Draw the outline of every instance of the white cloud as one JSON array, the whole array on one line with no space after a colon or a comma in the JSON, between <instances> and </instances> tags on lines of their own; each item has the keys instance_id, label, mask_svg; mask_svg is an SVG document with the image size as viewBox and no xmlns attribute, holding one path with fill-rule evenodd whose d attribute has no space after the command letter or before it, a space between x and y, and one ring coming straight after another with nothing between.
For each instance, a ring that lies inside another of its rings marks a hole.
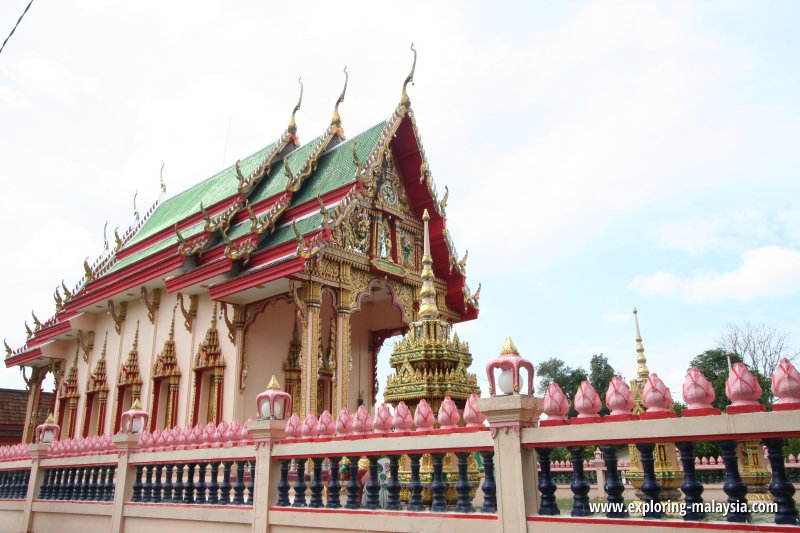
<instances>
[{"instance_id":1,"label":"white cloud","mask_svg":"<svg viewBox=\"0 0 800 533\"><path fill-rule=\"evenodd\" d=\"M645 295L667 295L680 294L687 302L702 303L728 300L749 301L761 298L791 297L800 292L800 251L777 246L767 246L747 251L742 254L740 267L735 271L719 273L705 273L686 278L681 278L672 274L660 271L648 276L636 276L630 284L631 289Z\"/></svg>"}]
</instances>

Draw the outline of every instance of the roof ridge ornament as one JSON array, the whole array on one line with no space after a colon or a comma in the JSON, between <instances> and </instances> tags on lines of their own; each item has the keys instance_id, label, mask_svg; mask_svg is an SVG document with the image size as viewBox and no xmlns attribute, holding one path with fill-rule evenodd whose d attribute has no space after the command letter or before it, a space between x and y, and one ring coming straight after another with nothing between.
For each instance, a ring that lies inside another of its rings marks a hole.
<instances>
[{"instance_id":1,"label":"roof ridge ornament","mask_svg":"<svg viewBox=\"0 0 800 533\"><path fill-rule=\"evenodd\" d=\"M161 191L162 193L166 193L167 189L163 178L163 171L165 164L162 160L162 165L160 171L160 185Z\"/></svg>"},{"instance_id":2,"label":"roof ridge ornament","mask_svg":"<svg viewBox=\"0 0 800 533\"><path fill-rule=\"evenodd\" d=\"M303 96L303 92L304 88L302 81L302 77L298 77L298 82L300 85L300 92L298 100L292 112L289 124L287 130L290 134L295 135L297 131L297 127L295 118L297 110L300 110Z\"/></svg>"},{"instance_id":3,"label":"roof ridge ornament","mask_svg":"<svg viewBox=\"0 0 800 533\"><path fill-rule=\"evenodd\" d=\"M638 308L634 306L633 311L635 323L636 336L635 340L636 344L637 360L638 367L637 372L637 376L639 380L646 380L650 374L646 362L645 350L643 344L638 321Z\"/></svg>"},{"instance_id":4,"label":"roof ridge ornament","mask_svg":"<svg viewBox=\"0 0 800 533\"><path fill-rule=\"evenodd\" d=\"M401 104L407 108L411 107L410 106L410 99L407 93L407 86L409 83L414 84L414 76L417 58L417 52L414 47L414 43L412 41L410 48L414 55L411 71L409 73L404 82L402 90Z\"/></svg>"},{"instance_id":5,"label":"roof ridge ornament","mask_svg":"<svg viewBox=\"0 0 800 533\"><path fill-rule=\"evenodd\" d=\"M344 86L336 102L333 114L331 121L331 127L337 129L341 137L344 137L344 133L341 127L341 118L338 110L339 106L344 100L346 92L349 79L349 76L346 65L343 70L345 74L345 81Z\"/></svg>"}]
</instances>

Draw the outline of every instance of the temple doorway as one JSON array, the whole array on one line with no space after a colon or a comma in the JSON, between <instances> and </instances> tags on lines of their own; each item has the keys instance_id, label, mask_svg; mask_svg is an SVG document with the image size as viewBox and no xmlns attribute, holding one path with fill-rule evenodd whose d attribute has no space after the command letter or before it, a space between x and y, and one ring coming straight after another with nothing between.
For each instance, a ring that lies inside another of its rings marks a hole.
<instances>
[{"instance_id":1,"label":"temple doorway","mask_svg":"<svg viewBox=\"0 0 800 533\"><path fill-rule=\"evenodd\" d=\"M386 339L406 333L408 327L401 305L396 299L396 289L390 281L376 279L369 283L366 291L357 299L357 307L350 317L352 368L348 385L348 409L352 412L362 404L371 412L376 403L379 403L378 392L378 355Z\"/></svg>"}]
</instances>

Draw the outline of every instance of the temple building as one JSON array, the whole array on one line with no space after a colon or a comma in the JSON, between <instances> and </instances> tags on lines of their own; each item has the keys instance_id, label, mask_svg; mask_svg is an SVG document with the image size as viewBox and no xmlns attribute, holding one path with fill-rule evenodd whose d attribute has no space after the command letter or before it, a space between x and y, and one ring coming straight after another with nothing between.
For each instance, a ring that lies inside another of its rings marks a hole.
<instances>
[{"instance_id":1,"label":"temple building","mask_svg":"<svg viewBox=\"0 0 800 533\"><path fill-rule=\"evenodd\" d=\"M290 395L299 414L375 406L377 390L376 358L384 340L418 326L405 341L409 350L431 355L418 341L433 335L447 359L438 366L420 369L411 353L395 353L392 363L398 371L389 392L403 397L402 383L422 386L458 374L461 403L475 388L475 376L465 373L471 361L466 344L450 337L452 324L478 317L479 290L473 293L466 283L466 258L458 254L446 226L447 193L440 197L434 184L406 89L415 74L413 66L403 85L402 97L391 117L352 137L346 137L339 109L346 95L347 79L334 107L329 127L306 143L301 143L295 118L302 101L302 91L286 128L273 143L181 193L159 201L144 213L135 212L131 228L115 234L95 262L84 261L83 277L72 290L63 281L55 288L55 313L45 321L34 316L25 345L15 350L6 344L5 366L27 366L31 375L23 441L29 442L43 401L50 403L65 438L118 432L121 415L138 399L150 415L150 429L246 419L255 415L256 397L274 374ZM55 378L55 398L43 399L40 386L49 373ZM429 370L431 379L413 380Z\"/></svg>"}]
</instances>

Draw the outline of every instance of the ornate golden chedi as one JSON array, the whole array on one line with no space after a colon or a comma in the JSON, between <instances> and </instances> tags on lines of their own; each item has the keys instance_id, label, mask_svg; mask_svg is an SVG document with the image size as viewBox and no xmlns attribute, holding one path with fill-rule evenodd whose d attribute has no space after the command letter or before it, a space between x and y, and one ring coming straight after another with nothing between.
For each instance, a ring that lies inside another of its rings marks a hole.
<instances>
[{"instance_id":1,"label":"ornate golden chedi","mask_svg":"<svg viewBox=\"0 0 800 533\"><path fill-rule=\"evenodd\" d=\"M408 334L395 344L390 363L396 373L388 377L383 400L396 406L402 400L410 407L415 406L424 397L436 413L444 397L450 396L461 408L472 393L479 393L476 375L467 371L472 362L468 344L460 341L457 334L451 335L451 323L439 318L430 250L429 223L430 217L426 209L423 215L424 235L420 297L419 321L411 323Z\"/></svg>"},{"instance_id":2,"label":"ornate golden chedi","mask_svg":"<svg viewBox=\"0 0 800 533\"><path fill-rule=\"evenodd\" d=\"M680 499L679 488L683 481L683 472L680 465L676 449L674 443L657 443L654 450L654 463L655 475L662 488L662 500ZM642 414L646 408L643 402L642 395L647 379L650 375L648 367L638 321L638 309L634 306L633 311L635 321L637 362L637 378L629 382L635 401L633 414ZM630 465L627 475L628 481L639 491L644 478L639 454L634 444L628 445L630 456Z\"/></svg>"}]
</instances>

